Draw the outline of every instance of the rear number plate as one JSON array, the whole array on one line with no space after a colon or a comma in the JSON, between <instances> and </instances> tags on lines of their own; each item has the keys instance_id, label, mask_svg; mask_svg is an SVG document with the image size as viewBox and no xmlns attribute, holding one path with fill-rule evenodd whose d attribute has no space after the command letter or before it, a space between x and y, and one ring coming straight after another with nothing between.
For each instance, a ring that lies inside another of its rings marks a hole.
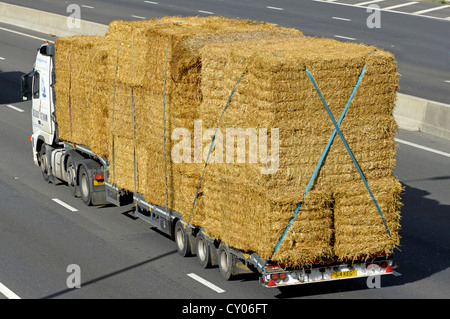
<instances>
[{"instance_id":1,"label":"rear number plate","mask_svg":"<svg viewBox=\"0 0 450 319\"><path fill-rule=\"evenodd\" d=\"M357 270L350 270L348 271L343 271L335 272L331 272L331 278L333 279L344 278L357 276Z\"/></svg>"}]
</instances>

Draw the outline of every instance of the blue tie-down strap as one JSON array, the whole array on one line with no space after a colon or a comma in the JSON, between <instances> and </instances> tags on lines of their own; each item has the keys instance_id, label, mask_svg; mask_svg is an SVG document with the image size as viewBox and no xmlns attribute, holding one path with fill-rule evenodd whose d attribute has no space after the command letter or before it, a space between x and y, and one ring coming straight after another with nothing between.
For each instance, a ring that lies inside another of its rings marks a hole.
<instances>
[{"instance_id":1,"label":"blue tie-down strap","mask_svg":"<svg viewBox=\"0 0 450 319\"><path fill-rule=\"evenodd\" d=\"M385 219L377 202L361 170L343 135L339 128L357 89L365 72L365 66L364 66L343 111L337 123L334 118L324 98L313 77L307 68L306 71L330 117L335 127L318 163L307 185L302 199L297 206L292 217L291 218L282 235L278 241L270 257L266 263L270 261L275 253L278 249L286 234L299 211L316 177L334 139L337 133L338 133L345 146L367 189L381 217L387 232L391 237L391 233Z\"/></svg>"},{"instance_id":2,"label":"blue tie-down strap","mask_svg":"<svg viewBox=\"0 0 450 319\"><path fill-rule=\"evenodd\" d=\"M244 70L239 77L236 82L230 94L226 104L219 118L211 143L205 163L205 164L202 170L202 174L199 183L193 203L192 209L190 214L188 223L190 224L194 215L194 211L196 202L198 198L204 176L205 171L209 161L210 155L211 155L214 144L221 120L231 101L231 99L235 92L236 88L246 71L246 69L244 69Z\"/></svg>"}]
</instances>

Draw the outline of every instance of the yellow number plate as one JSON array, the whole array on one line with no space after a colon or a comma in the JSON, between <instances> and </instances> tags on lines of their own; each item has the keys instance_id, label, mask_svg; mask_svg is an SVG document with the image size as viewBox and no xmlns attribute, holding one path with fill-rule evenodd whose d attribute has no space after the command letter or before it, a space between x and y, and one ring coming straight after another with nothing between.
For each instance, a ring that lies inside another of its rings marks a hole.
<instances>
[{"instance_id":1,"label":"yellow number plate","mask_svg":"<svg viewBox=\"0 0 450 319\"><path fill-rule=\"evenodd\" d=\"M332 272L331 274L331 278L334 279L342 278L353 277L357 275L357 270L348 270L350 271L346 271Z\"/></svg>"},{"instance_id":2,"label":"yellow number plate","mask_svg":"<svg viewBox=\"0 0 450 319\"><path fill-rule=\"evenodd\" d=\"M106 185L105 184L105 182L104 181L100 181L94 180L93 182L94 186Z\"/></svg>"}]
</instances>

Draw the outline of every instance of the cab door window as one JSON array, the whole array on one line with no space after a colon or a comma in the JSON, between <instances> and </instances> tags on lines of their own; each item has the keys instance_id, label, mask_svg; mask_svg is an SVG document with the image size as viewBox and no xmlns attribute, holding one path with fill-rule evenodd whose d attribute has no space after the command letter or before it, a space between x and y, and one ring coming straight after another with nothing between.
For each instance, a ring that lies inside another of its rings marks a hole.
<instances>
[{"instance_id":1,"label":"cab door window","mask_svg":"<svg viewBox=\"0 0 450 319\"><path fill-rule=\"evenodd\" d=\"M38 99L40 96L40 77L39 72L37 72L34 74L33 81L33 97L34 99Z\"/></svg>"}]
</instances>

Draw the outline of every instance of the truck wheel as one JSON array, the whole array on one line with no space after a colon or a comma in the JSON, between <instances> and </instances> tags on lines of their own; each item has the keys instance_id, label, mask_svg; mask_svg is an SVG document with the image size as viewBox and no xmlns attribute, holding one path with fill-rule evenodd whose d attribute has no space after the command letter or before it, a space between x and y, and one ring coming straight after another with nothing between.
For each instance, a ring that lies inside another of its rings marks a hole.
<instances>
[{"instance_id":1,"label":"truck wheel","mask_svg":"<svg viewBox=\"0 0 450 319\"><path fill-rule=\"evenodd\" d=\"M177 248L177 250L181 256L185 257L190 256L191 252L191 249L189 241L189 237L181 221L179 220L178 220L175 226L175 228L174 237Z\"/></svg>"},{"instance_id":2,"label":"truck wheel","mask_svg":"<svg viewBox=\"0 0 450 319\"><path fill-rule=\"evenodd\" d=\"M197 254L197 258L200 264L203 268L207 268L211 267L212 263L211 258L211 250L210 246L205 237L205 234L201 231L197 234L196 240Z\"/></svg>"},{"instance_id":3,"label":"truck wheel","mask_svg":"<svg viewBox=\"0 0 450 319\"><path fill-rule=\"evenodd\" d=\"M232 260L232 256L229 250L228 245L222 243L219 245L218 252L218 259L219 269L222 276L225 280L229 280L232 276L232 271L233 267Z\"/></svg>"},{"instance_id":4,"label":"truck wheel","mask_svg":"<svg viewBox=\"0 0 450 319\"><path fill-rule=\"evenodd\" d=\"M40 166L44 180L47 182L49 182L49 169L48 162L45 145L42 145L39 154L39 158Z\"/></svg>"},{"instance_id":5,"label":"truck wheel","mask_svg":"<svg viewBox=\"0 0 450 319\"><path fill-rule=\"evenodd\" d=\"M87 171L87 170L84 165L81 165L79 171L79 184L81 197L83 201L87 206L91 206L91 194L89 178Z\"/></svg>"},{"instance_id":6,"label":"truck wheel","mask_svg":"<svg viewBox=\"0 0 450 319\"><path fill-rule=\"evenodd\" d=\"M68 184L68 185L72 195L75 197L80 197L80 188L77 181L77 177L75 168L73 160L71 156L70 156L67 161Z\"/></svg>"}]
</instances>

